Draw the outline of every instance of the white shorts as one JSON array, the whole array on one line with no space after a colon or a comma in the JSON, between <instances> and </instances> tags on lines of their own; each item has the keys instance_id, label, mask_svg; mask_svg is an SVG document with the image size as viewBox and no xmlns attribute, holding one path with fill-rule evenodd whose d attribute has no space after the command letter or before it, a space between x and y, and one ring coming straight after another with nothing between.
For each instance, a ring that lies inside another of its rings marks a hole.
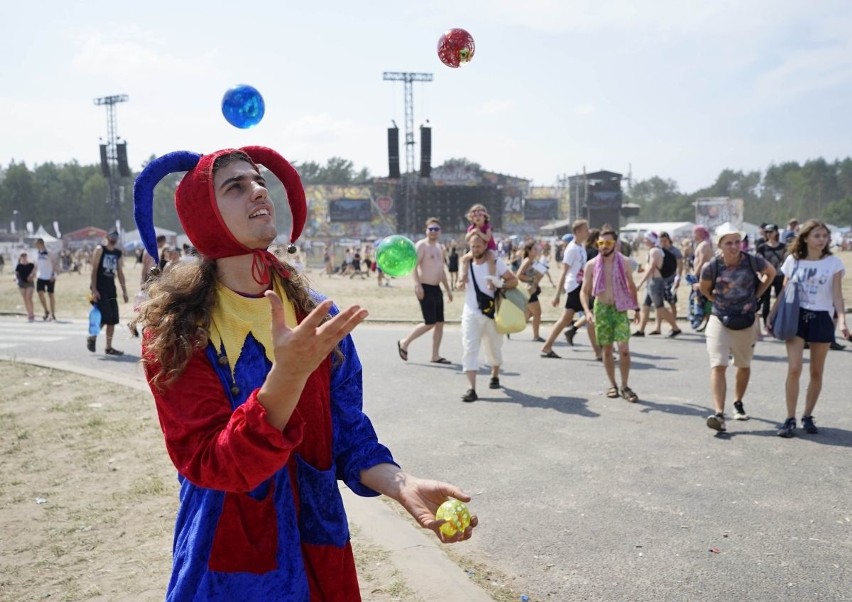
<instances>
[{"instance_id":1,"label":"white shorts","mask_svg":"<svg viewBox=\"0 0 852 602\"><path fill-rule=\"evenodd\" d=\"M472 310L466 304L462 312L461 326L463 352L462 367L464 371L477 371L480 365L479 358L479 351L481 346L484 353L486 362L490 366L500 366L502 362L502 352L503 336L497 333L494 320L485 316L478 310Z\"/></svg>"}]
</instances>

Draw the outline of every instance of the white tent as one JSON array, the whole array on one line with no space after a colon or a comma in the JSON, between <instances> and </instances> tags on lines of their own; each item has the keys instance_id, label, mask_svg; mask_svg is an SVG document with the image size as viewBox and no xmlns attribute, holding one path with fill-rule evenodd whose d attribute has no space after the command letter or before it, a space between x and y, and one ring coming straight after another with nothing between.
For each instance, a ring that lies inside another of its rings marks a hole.
<instances>
[{"instance_id":1,"label":"white tent","mask_svg":"<svg viewBox=\"0 0 852 602\"><path fill-rule=\"evenodd\" d=\"M661 232L667 232L674 241L685 238L691 237L693 228L695 224L692 222L635 222L621 226L620 233L632 240L648 231L653 231L659 234Z\"/></svg>"},{"instance_id":2,"label":"white tent","mask_svg":"<svg viewBox=\"0 0 852 602\"><path fill-rule=\"evenodd\" d=\"M51 252L58 252L62 250L62 242L58 239L47 232L41 224L38 229L30 236L26 236L24 239L26 244L34 247L35 241L40 238L44 241L46 248Z\"/></svg>"},{"instance_id":3,"label":"white tent","mask_svg":"<svg viewBox=\"0 0 852 602\"><path fill-rule=\"evenodd\" d=\"M161 235L166 236L168 242L173 245L177 236L177 232L154 226L156 237ZM131 231L125 231L122 236L123 243L128 243L142 240L138 230L133 230Z\"/></svg>"}]
</instances>

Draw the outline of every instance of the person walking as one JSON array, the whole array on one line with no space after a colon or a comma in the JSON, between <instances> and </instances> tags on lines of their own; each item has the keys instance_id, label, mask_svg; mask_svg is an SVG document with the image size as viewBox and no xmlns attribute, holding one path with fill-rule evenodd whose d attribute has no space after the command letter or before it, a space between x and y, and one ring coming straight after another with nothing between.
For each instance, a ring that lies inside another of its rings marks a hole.
<instances>
[{"instance_id":1,"label":"person walking","mask_svg":"<svg viewBox=\"0 0 852 602\"><path fill-rule=\"evenodd\" d=\"M674 244L670 234L664 231L660 233L659 237L660 247L665 255L664 264L671 261L667 254L671 254L674 258L675 268L673 272L665 270L662 273L665 282L664 295L664 299L667 303L675 322L677 322L678 316L678 301L677 292L683 277L685 267L685 263L682 251ZM657 313L655 316L655 331L661 331L662 321L662 317Z\"/></svg>"},{"instance_id":2,"label":"person walking","mask_svg":"<svg viewBox=\"0 0 852 602\"><path fill-rule=\"evenodd\" d=\"M573 338L576 333L573 323L574 314L582 310L582 305L580 301L580 289L583 278L583 270L587 260L584 244L589 234L588 222L583 219L573 221L572 228L573 236L565 247L562 260L563 267L557 287L557 291L552 303L553 307L559 307L562 292L566 292L566 300L562 314L553 327L540 351L541 357L558 359L561 357L553 351L552 347L556 340L566 327L565 334L566 340L569 346L573 346Z\"/></svg>"},{"instance_id":3,"label":"person walking","mask_svg":"<svg viewBox=\"0 0 852 602\"><path fill-rule=\"evenodd\" d=\"M731 356L736 370L734 393L734 419L739 420L748 420L743 402L750 378L751 371L750 366L760 326L755 319L760 297L770 285L775 275L775 269L762 257L749 255L741 250L742 233L732 227L720 227L717 231L717 245L722 254L704 265L699 286L701 294L712 301L711 315L706 328L706 343L711 367L710 384L715 412L707 418L706 423L709 428L721 432L726 431L724 412L727 389L726 370Z\"/></svg>"},{"instance_id":4,"label":"person walking","mask_svg":"<svg viewBox=\"0 0 852 602\"><path fill-rule=\"evenodd\" d=\"M455 290L457 288L459 267L459 256L456 244L451 244L450 250L447 261L447 266L449 274L450 286L451 290Z\"/></svg>"},{"instance_id":5,"label":"person walking","mask_svg":"<svg viewBox=\"0 0 852 602\"><path fill-rule=\"evenodd\" d=\"M408 347L414 340L432 330L432 342L431 363L450 364L451 362L439 354L443 334L444 320L444 304L441 286L446 290L449 303L454 299L448 281L445 266L442 246L439 241L441 230L440 222L434 216L425 220L426 237L416 243L417 262L413 273L415 295L420 305L423 322L415 327L405 338L397 342L398 354L403 361L408 361Z\"/></svg>"},{"instance_id":6,"label":"person walking","mask_svg":"<svg viewBox=\"0 0 852 602\"><path fill-rule=\"evenodd\" d=\"M34 305L33 301L34 281L36 276L35 265L29 261L28 253L24 251L20 253L17 264L15 268L16 282L24 303L25 310L29 321L34 321Z\"/></svg>"},{"instance_id":7,"label":"person walking","mask_svg":"<svg viewBox=\"0 0 852 602\"><path fill-rule=\"evenodd\" d=\"M59 262L58 255L49 251L46 247L44 240L39 237L35 242L37 253L36 263L37 267L37 271L36 290L41 304L44 311L43 320L45 321L49 320L56 321L55 308L55 282L59 272ZM49 299L44 298L46 293Z\"/></svg>"},{"instance_id":8,"label":"person walking","mask_svg":"<svg viewBox=\"0 0 852 602\"><path fill-rule=\"evenodd\" d=\"M540 335L541 309L539 298L541 291L540 282L547 269L540 261L540 244L535 241L528 241L523 248L523 258L519 267L517 275L518 279L525 284L530 295L527 305L527 320L531 321L532 331L532 341L537 342L545 342Z\"/></svg>"},{"instance_id":9,"label":"person walking","mask_svg":"<svg viewBox=\"0 0 852 602\"><path fill-rule=\"evenodd\" d=\"M785 277L781 269L787 255L787 246L780 241L779 228L774 224L765 224L763 229L765 240L756 246L756 253L768 261L776 270L776 275L771 284L766 290L761 298L761 312L765 333L769 335L768 318L772 306L771 297L774 290L774 295L777 301L783 286Z\"/></svg>"},{"instance_id":10,"label":"person walking","mask_svg":"<svg viewBox=\"0 0 852 602\"><path fill-rule=\"evenodd\" d=\"M590 326L594 326L598 344L601 348L602 360L610 386L606 393L609 398L621 397L632 403L638 401L638 396L628 385L631 362L629 346L630 328L629 309L634 311L633 322L638 322L640 316L637 293L629 261L617 251L617 233L610 227L604 225L597 240L598 255L586 264L580 296L582 304ZM613 347L616 342L618 346L621 387L616 382Z\"/></svg>"},{"instance_id":11,"label":"person walking","mask_svg":"<svg viewBox=\"0 0 852 602\"><path fill-rule=\"evenodd\" d=\"M699 284L704 267L713 259L714 254L709 231L704 225L696 225L693 229L694 250L691 258L692 268L686 279L692 289L690 296L690 315L691 325L696 332L703 332L706 328L711 313L708 309L709 302L700 292Z\"/></svg>"},{"instance_id":12,"label":"person walking","mask_svg":"<svg viewBox=\"0 0 852 602\"><path fill-rule=\"evenodd\" d=\"M501 259L497 258L495 267L497 276L502 282L491 291L485 284L490 269L486 242L479 237L473 237L470 242L471 261L467 273L468 281L465 285L466 292L461 322L463 353L462 367L467 377L469 388L462 397L462 401L471 402L478 400L476 389L476 375L479 368L479 351L481 347L484 351L485 359L491 370L489 389L500 389L499 375L502 362L502 351L503 337L497 331L494 323L495 297L498 288L509 289L518 286L518 279Z\"/></svg>"},{"instance_id":13,"label":"person walking","mask_svg":"<svg viewBox=\"0 0 852 602\"><path fill-rule=\"evenodd\" d=\"M92 266L90 288L93 302L97 305L101 313L101 327L106 326L106 347L104 353L111 356L122 356L123 352L113 347L114 328L119 322L119 310L115 280L117 276L121 287L125 304L129 299L126 286L122 262L122 251L116 247L119 236L118 232L114 230L108 233L106 244L97 246L92 256ZM92 352L96 352L96 344L97 336L89 335L87 339L87 349Z\"/></svg>"},{"instance_id":14,"label":"person walking","mask_svg":"<svg viewBox=\"0 0 852 602\"><path fill-rule=\"evenodd\" d=\"M648 249L648 258L644 276L637 286L638 289L647 282L645 299L642 306L640 324L632 336L645 337L644 330L650 317L650 310L653 305L657 319L667 322L671 329L666 338L674 338L681 334L673 314L666 306L666 278L669 274L665 270L665 254L660 245L659 235L652 231L644 233L643 241ZM662 334L658 328L649 334ZM672 262L677 260L671 256ZM673 272L677 270L675 265Z\"/></svg>"},{"instance_id":15,"label":"person walking","mask_svg":"<svg viewBox=\"0 0 852 602\"><path fill-rule=\"evenodd\" d=\"M831 238L829 229L822 221L809 220L800 226L789 248L790 252L781 267L785 286L798 286L800 303L797 334L786 342L788 368L785 389L787 418L776 433L781 437L788 438L793 436L796 429L796 412L799 394L805 344L809 344L809 379L801 422L802 429L809 434L819 433L813 415L822 387L826 357L835 338L835 326L833 315L837 314L837 326L845 339L849 337L842 291L842 281L845 275L845 265L830 249ZM779 298L776 294L776 301L767 323L771 332L773 318L777 309Z\"/></svg>"}]
</instances>

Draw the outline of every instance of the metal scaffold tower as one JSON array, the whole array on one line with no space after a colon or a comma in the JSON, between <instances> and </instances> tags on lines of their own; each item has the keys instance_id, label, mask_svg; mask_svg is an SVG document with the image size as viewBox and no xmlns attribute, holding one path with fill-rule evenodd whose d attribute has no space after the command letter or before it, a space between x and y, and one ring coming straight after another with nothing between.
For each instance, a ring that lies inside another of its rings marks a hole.
<instances>
[{"instance_id":1,"label":"metal scaffold tower","mask_svg":"<svg viewBox=\"0 0 852 602\"><path fill-rule=\"evenodd\" d=\"M405 157L406 173L410 173L416 169L415 165L415 155L413 93L412 82L431 82L433 79L433 73L399 72L383 72L383 80L388 81L404 81L405 111Z\"/></svg>"},{"instance_id":2,"label":"metal scaffold tower","mask_svg":"<svg viewBox=\"0 0 852 602\"><path fill-rule=\"evenodd\" d=\"M124 174L120 173L126 170L126 144L122 149L125 155L121 164L119 160L116 128L115 104L129 101L128 95L114 95L94 99L94 105L107 107L107 138L105 146L105 157L102 149L102 168L108 184L108 197L107 201L110 205L117 228L119 228L120 205L123 200L123 189L120 185L119 178Z\"/></svg>"}]
</instances>

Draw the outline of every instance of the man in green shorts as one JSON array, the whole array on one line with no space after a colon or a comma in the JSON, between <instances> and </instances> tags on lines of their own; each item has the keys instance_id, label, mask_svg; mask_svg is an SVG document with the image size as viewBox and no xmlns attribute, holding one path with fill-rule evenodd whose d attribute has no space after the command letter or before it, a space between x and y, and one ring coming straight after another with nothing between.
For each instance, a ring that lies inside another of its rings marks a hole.
<instances>
[{"instance_id":1,"label":"man in green shorts","mask_svg":"<svg viewBox=\"0 0 852 602\"><path fill-rule=\"evenodd\" d=\"M620 395L629 402L638 402L638 396L628 385L630 366L629 340L630 336L630 322L627 311L634 310L634 323L638 323L640 316L636 289L630 264L617 249L617 235L609 225L603 227L597 242L599 253L595 258L586 263L580 297L585 314L596 329L598 343L602 350L603 362L610 385L606 397L615 398ZM616 384L614 360L612 352L614 343L618 343L621 388ZM590 301L593 296L596 300L592 309Z\"/></svg>"}]
</instances>

